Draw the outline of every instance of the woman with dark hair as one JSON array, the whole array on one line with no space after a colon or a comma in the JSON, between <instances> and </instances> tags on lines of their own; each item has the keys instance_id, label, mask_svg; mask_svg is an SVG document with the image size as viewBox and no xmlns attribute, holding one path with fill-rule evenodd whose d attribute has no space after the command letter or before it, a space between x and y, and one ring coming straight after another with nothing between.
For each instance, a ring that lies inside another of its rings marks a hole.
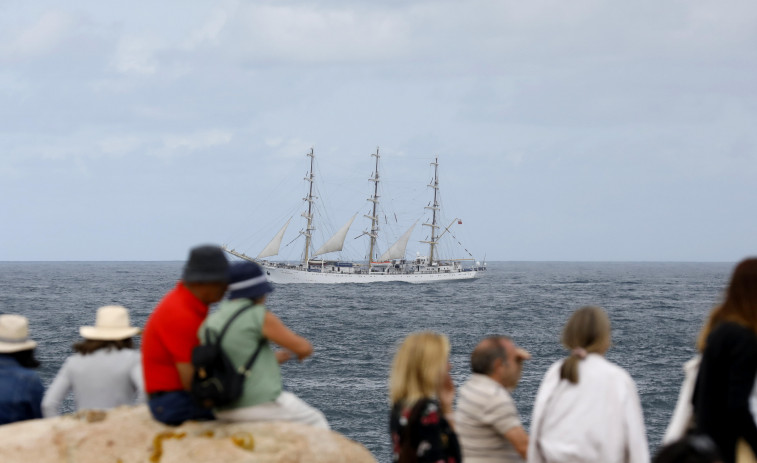
<instances>
[{"instance_id":1,"label":"woman with dark hair","mask_svg":"<svg viewBox=\"0 0 757 463\"><path fill-rule=\"evenodd\" d=\"M757 455L757 426L750 410L749 403L757 372L757 258L750 258L739 263L734 270L724 301L712 314L708 322L709 334L703 344L702 357L693 397L694 417L696 430L709 436L716 444L725 463L736 462L737 442L746 450L747 445Z\"/></svg>"},{"instance_id":2,"label":"woman with dark hair","mask_svg":"<svg viewBox=\"0 0 757 463\"><path fill-rule=\"evenodd\" d=\"M611 345L610 320L603 309L592 305L577 309L563 328L562 343L571 352L568 357L553 364L546 373L537 393L534 406L528 453L528 463L649 463L649 455L641 407L635 384L626 371L605 359L604 355Z\"/></svg>"},{"instance_id":3,"label":"woman with dark hair","mask_svg":"<svg viewBox=\"0 0 757 463\"><path fill-rule=\"evenodd\" d=\"M34 356L34 349L38 343L28 338L28 320L23 316L12 314L0 315L0 425L14 422L42 417L40 406L44 389L38 374L33 369L38 367L39 363Z\"/></svg>"},{"instance_id":4,"label":"woman with dark hair","mask_svg":"<svg viewBox=\"0 0 757 463\"><path fill-rule=\"evenodd\" d=\"M128 405L144 401L144 389L139 351L133 349L132 337L139 333L139 328L130 326L128 310L121 306L105 306L98 309L95 326L80 326L80 333L84 340L73 344L75 354L66 359L42 401L42 410L45 417L55 416L59 414L60 405L69 392L73 391L76 409L107 409L122 405Z\"/></svg>"}]
</instances>

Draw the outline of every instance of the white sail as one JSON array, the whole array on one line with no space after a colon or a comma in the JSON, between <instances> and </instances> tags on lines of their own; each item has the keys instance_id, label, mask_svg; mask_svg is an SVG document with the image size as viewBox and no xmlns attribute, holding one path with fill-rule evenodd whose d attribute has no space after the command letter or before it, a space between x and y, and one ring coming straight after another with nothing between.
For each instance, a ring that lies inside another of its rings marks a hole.
<instances>
[{"instance_id":1,"label":"white sail","mask_svg":"<svg viewBox=\"0 0 757 463\"><path fill-rule=\"evenodd\" d=\"M417 223L417 221L380 257L379 261L386 261L394 259L403 259L405 255L407 244L414 228Z\"/></svg>"},{"instance_id":2,"label":"white sail","mask_svg":"<svg viewBox=\"0 0 757 463\"><path fill-rule=\"evenodd\" d=\"M291 217L281 229L261 252L258 254L257 259L261 259L263 258L277 255L286 229L288 225L291 220Z\"/></svg>"},{"instance_id":3,"label":"white sail","mask_svg":"<svg viewBox=\"0 0 757 463\"><path fill-rule=\"evenodd\" d=\"M356 214L341 228L324 244L315 252L311 255L314 257L319 255L342 250L346 235L349 229L357 214Z\"/></svg>"}]
</instances>

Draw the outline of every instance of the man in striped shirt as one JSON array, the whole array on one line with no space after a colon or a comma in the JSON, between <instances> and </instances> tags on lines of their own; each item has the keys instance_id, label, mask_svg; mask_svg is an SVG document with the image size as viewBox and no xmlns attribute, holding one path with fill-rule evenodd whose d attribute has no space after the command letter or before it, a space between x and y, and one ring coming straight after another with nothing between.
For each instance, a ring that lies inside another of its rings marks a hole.
<instances>
[{"instance_id":1,"label":"man in striped shirt","mask_svg":"<svg viewBox=\"0 0 757 463\"><path fill-rule=\"evenodd\" d=\"M521 424L517 410L508 390L514 389L520 379L523 361L530 358L528 352L517 347L511 339L503 336L492 336L481 341L471 355L472 377L460 388L455 416L455 429L462 447L463 459L466 463L521 462L525 461L528 445L528 436Z\"/></svg>"}]
</instances>

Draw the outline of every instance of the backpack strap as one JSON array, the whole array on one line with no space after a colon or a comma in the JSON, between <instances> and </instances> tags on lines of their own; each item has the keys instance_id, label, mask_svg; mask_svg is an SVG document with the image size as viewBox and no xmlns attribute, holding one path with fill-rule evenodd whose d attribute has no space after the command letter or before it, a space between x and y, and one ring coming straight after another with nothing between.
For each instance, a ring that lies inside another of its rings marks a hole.
<instances>
[{"instance_id":1,"label":"backpack strap","mask_svg":"<svg viewBox=\"0 0 757 463\"><path fill-rule=\"evenodd\" d=\"M243 367L240 367L238 370L239 373L245 375L249 373L262 348L267 344L267 338L261 338L257 347L253 354Z\"/></svg>"},{"instance_id":2,"label":"backpack strap","mask_svg":"<svg viewBox=\"0 0 757 463\"><path fill-rule=\"evenodd\" d=\"M237 310L229 319L225 324L219 334L216 338L215 345L220 348L221 343L222 339L232 322L244 311L249 308L254 306L254 303L251 302ZM205 340L207 344L210 344L210 329L206 324L205 335Z\"/></svg>"},{"instance_id":3,"label":"backpack strap","mask_svg":"<svg viewBox=\"0 0 757 463\"><path fill-rule=\"evenodd\" d=\"M237 371L239 374L246 375L251 369L261 350L267 343L267 339L262 337L255 351L245 364L244 366L240 366ZM229 319L223 327L215 342L216 347L221 348L221 341L227 330L233 321L245 310L254 306L254 303L250 303L245 305L236 311ZM209 327L206 326L205 333L206 343L210 343L210 332Z\"/></svg>"}]
</instances>

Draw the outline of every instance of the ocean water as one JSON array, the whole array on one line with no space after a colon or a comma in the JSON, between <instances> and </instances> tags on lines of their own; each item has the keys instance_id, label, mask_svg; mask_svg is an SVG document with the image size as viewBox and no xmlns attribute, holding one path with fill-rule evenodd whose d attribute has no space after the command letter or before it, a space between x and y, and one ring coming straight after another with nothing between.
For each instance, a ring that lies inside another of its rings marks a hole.
<instances>
[{"instance_id":1,"label":"ocean water","mask_svg":"<svg viewBox=\"0 0 757 463\"><path fill-rule=\"evenodd\" d=\"M458 387L469 377L469 354L480 339L489 334L507 334L534 356L526 365L514 398L525 427L529 427L533 402L539 383L548 366L566 355L558 340L564 323L576 308L589 304L601 305L611 316L613 345L606 357L631 373L640 393L650 449L656 450L672 413L683 376L682 364L693 355L695 338L707 313L722 297L733 263L547 263L495 262L482 278L470 281L416 285L396 283L333 285L278 285L267 306L291 328L314 343L315 355L301 363L291 362L283 366L284 387L324 412L333 429L366 446L380 462L391 462L388 428L387 378L395 346L408 332L431 329L450 336L452 375ZM130 309L133 322L142 326L157 302L176 282L183 264L178 262L0 262L0 312L25 314L30 320L32 337L40 343L37 351L42 379L47 386L79 337L78 326L94 324L95 310L103 304L122 304Z\"/></svg>"}]
</instances>

